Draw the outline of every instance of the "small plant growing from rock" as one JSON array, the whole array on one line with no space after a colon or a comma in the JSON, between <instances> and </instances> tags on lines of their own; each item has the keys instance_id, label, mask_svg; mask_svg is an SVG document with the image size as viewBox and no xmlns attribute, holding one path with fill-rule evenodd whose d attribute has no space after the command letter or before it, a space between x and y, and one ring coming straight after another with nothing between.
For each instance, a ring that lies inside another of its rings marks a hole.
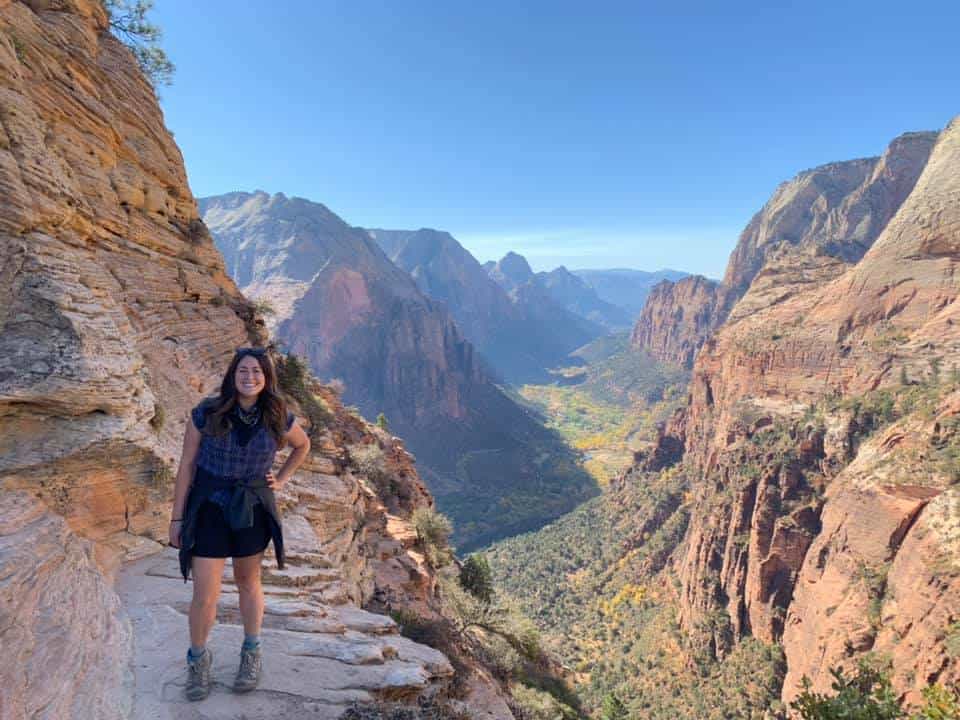
<instances>
[{"instance_id":1,"label":"small plant growing from rock","mask_svg":"<svg viewBox=\"0 0 960 720\"><path fill-rule=\"evenodd\" d=\"M448 518L432 508L419 507L411 514L411 521L416 531L419 542L430 565L437 569L446 565L452 560L452 552L449 546L449 537L452 532L452 525Z\"/></svg>"},{"instance_id":2,"label":"small plant growing from rock","mask_svg":"<svg viewBox=\"0 0 960 720\"><path fill-rule=\"evenodd\" d=\"M268 299L261 298L254 301L253 308L255 313L262 316L272 316L276 314L276 310Z\"/></svg>"},{"instance_id":3,"label":"small plant growing from rock","mask_svg":"<svg viewBox=\"0 0 960 720\"><path fill-rule=\"evenodd\" d=\"M392 491L393 488L386 465L383 450L378 444L360 444L348 446L350 458L357 471L365 477L372 483L380 495Z\"/></svg>"},{"instance_id":4,"label":"small plant growing from rock","mask_svg":"<svg viewBox=\"0 0 960 720\"><path fill-rule=\"evenodd\" d=\"M295 355L289 354L278 358L276 363L278 383L282 391L296 400L311 422L311 434L315 435L332 421L333 417L331 412L321 398L317 397L309 388L310 378L306 361Z\"/></svg>"},{"instance_id":5,"label":"small plant growing from rock","mask_svg":"<svg viewBox=\"0 0 960 720\"><path fill-rule=\"evenodd\" d=\"M155 403L154 408L154 413L149 422L152 428L157 432L161 431L165 423L165 411L162 405Z\"/></svg>"}]
</instances>

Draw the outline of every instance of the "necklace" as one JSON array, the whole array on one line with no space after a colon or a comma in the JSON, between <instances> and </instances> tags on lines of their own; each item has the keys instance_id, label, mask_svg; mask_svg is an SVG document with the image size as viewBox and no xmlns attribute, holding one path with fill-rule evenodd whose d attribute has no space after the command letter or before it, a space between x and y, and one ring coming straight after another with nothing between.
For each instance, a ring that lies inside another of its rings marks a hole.
<instances>
[{"instance_id":1,"label":"necklace","mask_svg":"<svg viewBox=\"0 0 960 720\"><path fill-rule=\"evenodd\" d=\"M255 425L260 421L261 415L261 408L256 404L249 410L244 410L238 403L235 407L237 417L246 426L251 427Z\"/></svg>"}]
</instances>

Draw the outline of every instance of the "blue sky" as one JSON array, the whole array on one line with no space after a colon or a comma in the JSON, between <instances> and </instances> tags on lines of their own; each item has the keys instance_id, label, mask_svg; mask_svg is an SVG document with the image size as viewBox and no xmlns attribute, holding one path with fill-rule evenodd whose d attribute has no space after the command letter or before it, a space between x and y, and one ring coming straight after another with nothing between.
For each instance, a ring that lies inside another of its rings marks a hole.
<instances>
[{"instance_id":1,"label":"blue sky","mask_svg":"<svg viewBox=\"0 0 960 720\"><path fill-rule=\"evenodd\" d=\"M173 86L160 89L166 118L184 154L192 189L197 196L257 188L321 201L351 224L387 228L433 227L450 231L482 262L513 249L527 256L534 268L632 267L647 270L669 267L719 277L741 229L779 183L803 169L827 162L880 154L891 139L904 131L941 128L960 111L960 4L953 2L590 2L444 2L206 1L159 0L151 18L165 30L163 45L178 67Z\"/></svg>"}]
</instances>

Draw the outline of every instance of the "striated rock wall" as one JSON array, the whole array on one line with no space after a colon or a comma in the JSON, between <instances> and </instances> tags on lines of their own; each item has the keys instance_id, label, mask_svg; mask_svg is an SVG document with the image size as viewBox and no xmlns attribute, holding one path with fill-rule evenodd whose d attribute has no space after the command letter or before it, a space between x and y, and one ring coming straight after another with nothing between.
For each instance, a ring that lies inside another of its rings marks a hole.
<instances>
[{"instance_id":1,"label":"striated rock wall","mask_svg":"<svg viewBox=\"0 0 960 720\"><path fill-rule=\"evenodd\" d=\"M730 257L724 278L719 285L703 278L686 278L674 283L661 283L648 299L633 331L633 345L647 350L663 361L680 362L691 368L698 349L730 316L733 321L837 277L863 256L911 192L928 158L937 133L907 133L893 140L881 157L833 163L803 172L778 187L769 201L749 222Z\"/></svg>"},{"instance_id":2,"label":"striated rock wall","mask_svg":"<svg viewBox=\"0 0 960 720\"><path fill-rule=\"evenodd\" d=\"M795 698L802 675L810 675L816 690L829 690L829 669L873 650L892 659L895 688L913 701L924 684L956 678L959 661L945 649L944 640L960 613L955 586L954 500L956 476L944 456L955 401L947 399L933 415L916 399L950 392L951 386L932 368L947 367L959 352L956 268L960 254L960 175L960 122L955 120L941 133L912 190L860 259L855 257L868 234L852 233L853 224L814 214L818 249L843 248L834 255L792 247L770 257L721 327L707 340L696 359L689 407L673 424L685 436L686 461L698 477L687 539L678 556L682 622L689 631L707 631L719 655L746 633L784 646L788 668L783 699ZM904 187L888 180L886 167L901 168L898 153L925 147L930 134L915 134L896 141L878 166L857 170L893 196ZM862 408L884 390L891 395L889 413L902 419L875 437L870 435L881 412ZM868 184L841 203L851 217L872 196Z\"/></svg>"},{"instance_id":3,"label":"striated rock wall","mask_svg":"<svg viewBox=\"0 0 960 720\"><path fill-rule=\"evenodd\" d=\"M638 349L645 349L660 360L690 368L698 350L723 319L723 314L718 306L721 298L720 287L717 283L702 276L689 276L675 282L663 280L652 289L631 334L631 344Z\"/></svg>"}]
</instances>

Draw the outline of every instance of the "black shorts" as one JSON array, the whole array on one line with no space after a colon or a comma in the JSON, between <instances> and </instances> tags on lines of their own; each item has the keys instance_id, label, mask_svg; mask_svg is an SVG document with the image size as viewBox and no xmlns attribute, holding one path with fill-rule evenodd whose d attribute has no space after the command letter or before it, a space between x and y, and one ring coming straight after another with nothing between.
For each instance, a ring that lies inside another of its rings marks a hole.
<instances>
[{"instance_id":1,"label":"black shorts","mask_svg":"<svg viewBox=\"0 0 960 720\"><path fill-rule=\"evenodd\" d=\"M226 520L223 508L211 501L205 501L198 509L195 533L195 542L192 551L193 556L213 558L244 557L255 555L265 550L271 538L270 517L262 505L258 503L253 507L254 521L252 527L238 530L232 530Z\"/></svg>"}]
</instances>

